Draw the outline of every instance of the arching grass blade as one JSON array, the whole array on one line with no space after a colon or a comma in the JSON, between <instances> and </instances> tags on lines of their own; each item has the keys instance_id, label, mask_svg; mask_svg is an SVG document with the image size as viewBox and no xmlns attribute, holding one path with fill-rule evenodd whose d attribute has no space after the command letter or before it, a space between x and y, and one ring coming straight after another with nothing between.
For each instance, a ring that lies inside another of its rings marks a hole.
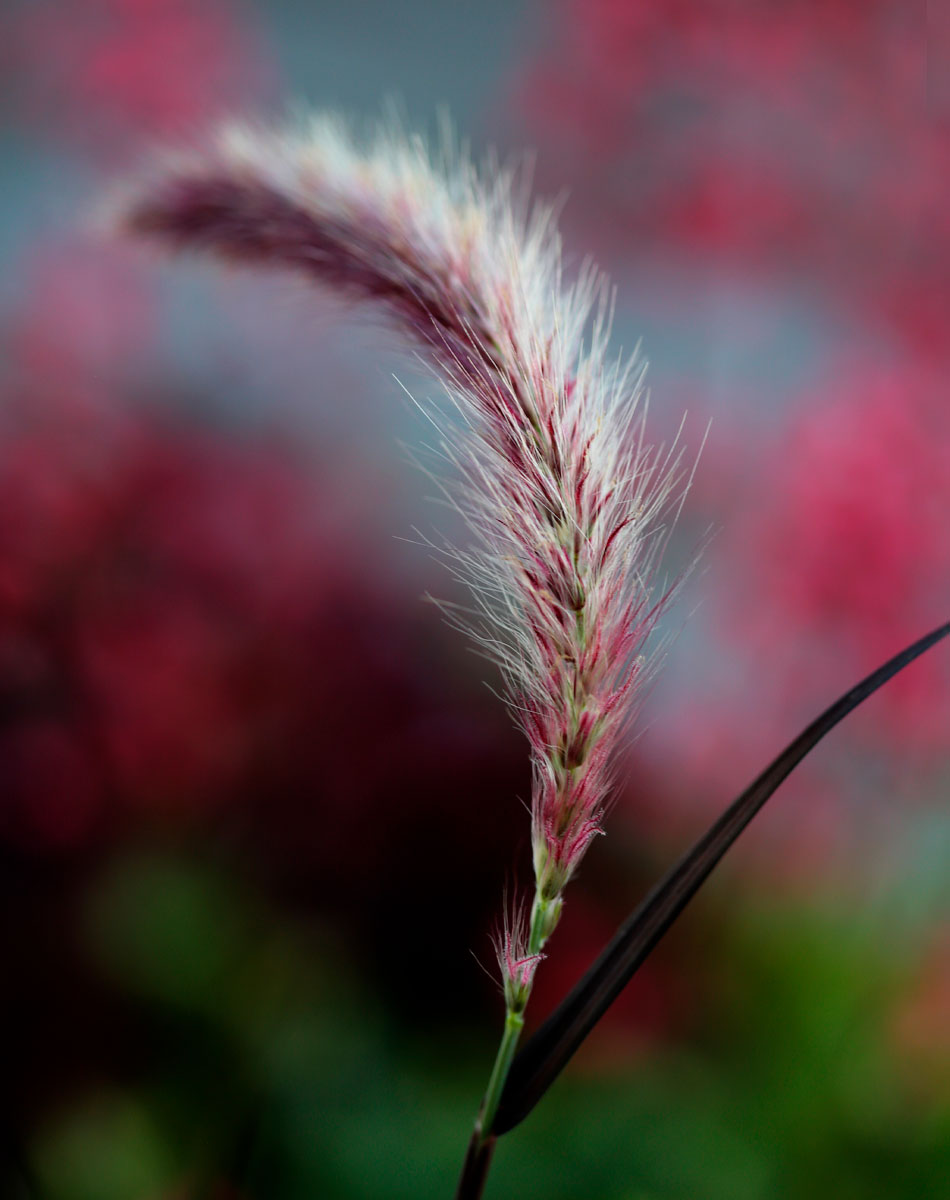
<instances>
[{"instance_id":1,"label":"arching grass blade","mask_svg":"<svg viewBox=\"0 0 950 1200\"><path fill-rule=\"evenodd\" d=\"M949 622L910 645L846 693L815 720L765 769L661 880L626 921L590 969L515 1058L491 1130L498 1136L521 1122L535 1106L606 1011L744 829L789 774L832 728L902 669L950 633Z\"/></svg>"}]
</instances>

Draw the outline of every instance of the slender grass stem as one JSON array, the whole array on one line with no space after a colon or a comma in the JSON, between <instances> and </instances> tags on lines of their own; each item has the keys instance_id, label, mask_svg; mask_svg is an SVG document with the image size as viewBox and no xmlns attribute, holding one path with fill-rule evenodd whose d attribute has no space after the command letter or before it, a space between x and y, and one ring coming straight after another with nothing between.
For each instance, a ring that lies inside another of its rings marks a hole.
<instances>
[{"instance_id":1,"label":"slender grass stem","mask_svg":"<svg viewBox=\"0 0 950 1200\"><path fill-rule=\"evenodd\" d=\"M524 1025L524 1010L530 996L530 984L527 992L520 997L518 1010L508 1007L502 1036L464 1161L455 1200L478 1200L482 1195L497 1138L492 1131L492 1126ZM528 954L539 954L550 933L552 911L560 902L559 898L547 901L536 891L532 905L528 946Z\"/></svg>"},{"instance_id":2,"label":"slender grass stem","mask_svg":"<svg viewBox=\"0 0 950 1200\"><path fill-rule=\"evenodd\" d=\"M528 953L533 955L539 953L545 940L544 929L549 903L541 898L540 894L536 892L532 908L529 934Z\"/></svg>"},{"instance_id":3,"label":"slender grass stem","mask_svg":"<svg viewBox=\"0 0 950 1200\"><path fill-rule=\"evenodd\" d=\"M503 1033L475 1125L462 1170L456 1194L456 1200L477 1200L482 1194L496 1139L490 1131L524 1025L523 1013L509 1011L506 1015Z\"/></svg>"},{"instance_id":4,"label":"slender grass stem","mask_svg":"<svg viewBox=\"0 0 950 1200\"><path fill-rule=\"evenodd\" d=\"M485 1140L481 1140L476 1126L469 1144L456 1193L455 1200L481 1200L497 1139L492 1135Z\"/></svg>"},{"instance_id":5,"label":"slender grass stem","mask_svg":"<svg viewBox=\"0 0 950 1200\"><path fill-rule=\"evenodd\" d=\"M523 1015L519 1013L507 1012L503 1034L485 1093L476 1126L481 1136L483 1130L485 1137L489 1136L500 1097L523 1029L524 1021Z\"/></svg>"}]
</instances>

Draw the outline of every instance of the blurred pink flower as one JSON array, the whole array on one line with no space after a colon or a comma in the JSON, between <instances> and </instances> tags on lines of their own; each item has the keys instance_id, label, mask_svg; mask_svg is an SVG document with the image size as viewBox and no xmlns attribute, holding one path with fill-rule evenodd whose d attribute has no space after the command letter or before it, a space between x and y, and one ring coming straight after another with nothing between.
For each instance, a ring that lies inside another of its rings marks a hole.
<instances>
[{"instance_id":1,"label":"blurred pink flower","mask_svg":"<svg viewBox=\"0 0 950 1200\"><path fill-rule=\"evenodd\" d=\"M950 32L900 0L809 0L778 6L723 0L675 0L659 5L643 0L558 0L553 33L514 88L532 137L543 141L547 164L558 164L558 174L577 180L574 203L613 245L654 249L658 241L692 255L718 256L731 267L777 268L813 279L895 331L918 352L943 353L950 304L950 217L943 197L950 164L949 114L928 84L950 58Z\"/></svg>"},{"instance_id":2,"label":"blurred pink flower","mask_svg":"<svg viewBox=\"0 0 950 1200\"><path fill-rule=\"evenodd\" d=\"M945 531L950 502L950 429L941 374L925 363L840 362L750 446L747 426L736 424L711 442L703 476L721 481L719 496L712 487L704 498L720 519L715 566L706 576L709 597L699 667L654 738L655 781L645 794L662 798L648 823L672 836L685 836L698 811L715 810L801 727L823 697L831 698L941 617L950 588L950 546ZM851 875L904 812L897 800L921 807L940 800L940 777L950 749L950 676L945 662L937 656L914 663L868 704L813 761L804 764L782 788L789 796L754 834L758 856L745 859L748 873L765 872L769 888L784 880L799 886L820 877Z\"/></svg>"},{"instance_id":3,"label":"blurred pink flower","mask_svg":"<svg viewBox=\"0 0 950 1200\"><path fill-rule=\"evenodd\" d=\"M274 68L259 31L255 29L245 8L235 0L40 0L37 4L24 5L0 18L0 30L7 41L14 84L24 96L31 112L58 138L66 137L107 158L125 153L142 139L189 138L199 124L239 110L248 103L260 103L272 80Z\"/></svg>"},{"instance_id":4,"label":"blurred pink flower","mask_svg":"<svg viewBox=\"0 0 950 1200\"><path fill-rule=\"evenodd\" d=\"M828 671L820 666L829 646L836 649L826 660L837 678L844 669L858 676L923 627L939 619L950 586L950 544L945 533L950 507L950 428L941 375L909 364L902 368L843 367L827 377L818 393L792 419L768 453L770 493L747 500L727 536L726 552L742 574L756 607L735 614L750 647L796 647L786 678L790 689L812 688ZM915 746L945 753L950 747L950 715L945 664L938 656L915 664L876 700L862 720L877 720L877 736L895 750Z\"/></svg>"}]
</instances>

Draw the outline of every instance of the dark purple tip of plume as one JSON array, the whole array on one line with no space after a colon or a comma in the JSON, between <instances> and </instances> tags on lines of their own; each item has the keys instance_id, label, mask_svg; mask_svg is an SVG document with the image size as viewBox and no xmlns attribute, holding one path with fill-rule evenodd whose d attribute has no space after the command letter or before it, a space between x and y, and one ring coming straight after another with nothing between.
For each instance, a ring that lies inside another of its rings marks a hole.
<instances>
[{"instance_id":1,"label":"dark purple tip of plume","mask_svg":"<svg viewBox=\"0 0 950 1200\"><path fill-rule=\"evenodd\" d=\"M364 243L358 249L329 218L323 219L303 203L258 180L236 178L223 173L181 174L161 181L126 210L120 225L126 233L164 241L176 248L207 252L235 262L267 264L301 270L330 285L372 296L394 295L400 291L398 283L387 278L369 259L382 256L384 249L373 246L369 232L363 228Z\"/></svg>"},{"instance_id":2,"label":"dark purple tip of plume","mask_svg":"<svg viewBox=\"0 0 950 1200\"><path fill-rule=\"evenodd\" d=\"M128 234L164 242L176 249L208 253L226 261L294 270L351 298L382 301L403 318L417 337L441 360L480 377L485 365L487 338L470 316L459 317L441 279L431 275L432 265L413 258L412 251L393 244L378 213L354 211L345 219L324 212L304 194L285 193L265 180L222 169L190 172L180 171L160 180L125 209L119 227Z\"/></svg>"}]
</instances>

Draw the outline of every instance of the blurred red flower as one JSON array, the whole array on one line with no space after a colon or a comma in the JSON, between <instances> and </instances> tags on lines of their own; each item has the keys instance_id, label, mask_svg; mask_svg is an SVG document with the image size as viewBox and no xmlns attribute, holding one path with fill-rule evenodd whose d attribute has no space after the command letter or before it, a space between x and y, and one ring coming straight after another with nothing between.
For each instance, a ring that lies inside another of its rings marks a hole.
<instances>
[{"instance_id":1,"label":"blurred red flower","mask_svg":"<svg viewBox=\"0 0 950 1200\"><path fill-rule=\"evenodd\" d=\"M949 110L929 82L950 57L950 32L899 0L804 0L778 5L736 0L559 0L554 35L518 83L521 111L560 178L572 180L572 194L598 227L612 229L615 243L675 248L761 269L779 268L815 279L881 321L919 351L942 352L950 305L950 216L942 197L950 167Z\"/></svg>"},{"instance_id":2,"label":"blurred red flower","mask_svg":"<svg viewBox=\"0 0 950 1200\"><path fill-rule=\"evenodd\" d=\"M247 12L233 0L43 0L40 4L24 5L0 19L0 27L7 42L12 84L21 94L29 111L52 133L108 158L133 149L140 153L142 138L170 141L191 138L197 128L218 117L259 103L270 90L275 72L260 31L253 28Z\"/></svg>"},{"instance_id":3,"label":"blurred red flower","mask_svg":"<svg viewBox=\"0 0 950 1200\"><path fill-rule=\"evenodd\" d=\"M906 363L903 368L845 367L826 376L819 396L803 397L803 405L757 465L756 474L729 530L725 552L740 564L756 607L737 614L734 636L740 626L751 650L792 646L785 680L791 689L813 688L850 670L857 677L946 616L946 599L950 594L950 545L945 532L950 506L950 424L940 375ZM943 656L935 655L916 664L888 686L868 712L878 740L896 754L917 747L945 753L950 749L950 674ZM771 487L761 495L762 467Z\"/></svg>"}]
</instances>

